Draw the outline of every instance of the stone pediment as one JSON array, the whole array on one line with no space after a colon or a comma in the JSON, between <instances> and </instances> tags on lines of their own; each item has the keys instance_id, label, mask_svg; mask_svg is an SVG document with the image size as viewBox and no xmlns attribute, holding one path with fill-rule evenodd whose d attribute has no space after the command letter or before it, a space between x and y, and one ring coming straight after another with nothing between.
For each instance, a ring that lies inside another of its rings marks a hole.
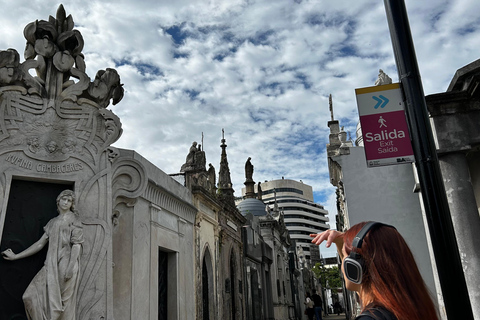
<instances>
[{"instance_id":1,"label":"stone pediment","mask_svg":"<svg viewBox=\"0 0 480 320\"><path fill-rule=\"evenodd\" d=\"M21 64L18 52L14 49L0 51L0 147L6 151L21 151L30 158L41 161L65 161L73 154L87 162L97 163L100 156L111 144L118 140L122 132L120 120L114 113L106 108L110 103L116 104L123 98L123 90L118 73L113 69L99 70L92 82L85 72L85 64L82 52L84 43L80 32L74 29L72 15L66 16L64 8L60 5L55 18L50 16L48 21L38 20L27 25L24 31L24 35L27 41L25 52L25 61Z\"/></svg>"}]
</instances>

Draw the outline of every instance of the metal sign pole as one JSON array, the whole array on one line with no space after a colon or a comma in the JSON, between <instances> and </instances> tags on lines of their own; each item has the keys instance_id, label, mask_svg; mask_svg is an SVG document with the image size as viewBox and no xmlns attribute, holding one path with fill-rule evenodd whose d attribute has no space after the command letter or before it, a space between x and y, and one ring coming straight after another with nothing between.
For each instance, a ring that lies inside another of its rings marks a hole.
<instances>
[{"instance_id":1,"label":"metal sign pole","mask_svg":"<svg viewBox=\"0 0 480 320\"><path fill-rule=\"evenodd\" d=\"M406 10L404 0L384 0L388 22L400 81L403 87L406 103L405 109L411 135L413 148L429 230L448 319L474 319L454 231L436 151L425 99Z\"/></svg>"}]
</instances>

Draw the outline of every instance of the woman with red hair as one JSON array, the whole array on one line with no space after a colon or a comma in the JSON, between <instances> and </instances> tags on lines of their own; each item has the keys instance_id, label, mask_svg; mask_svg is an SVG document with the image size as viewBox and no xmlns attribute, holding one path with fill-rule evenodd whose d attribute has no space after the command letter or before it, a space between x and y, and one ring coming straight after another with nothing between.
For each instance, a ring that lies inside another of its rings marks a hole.
<instances>
[{"instance_id":1,"label":"woman with red hair","mask_svg":"<svg viewBox=\"0 0 480 320\"><path fill-rule=\"evenodd\" d=\"M342 271L347 289L358 292L362 306L362 314L355 319L365 320L369 319L424 320L438 320L436 309L428 290L421 276L411 251L400 233L392 226L376 222L363 222L353 226L344 233L332 229L319 234L311 234L313 244L319 245L325 240L327 249L334 243L342 260Z\"/></svg>"}]
</instances>

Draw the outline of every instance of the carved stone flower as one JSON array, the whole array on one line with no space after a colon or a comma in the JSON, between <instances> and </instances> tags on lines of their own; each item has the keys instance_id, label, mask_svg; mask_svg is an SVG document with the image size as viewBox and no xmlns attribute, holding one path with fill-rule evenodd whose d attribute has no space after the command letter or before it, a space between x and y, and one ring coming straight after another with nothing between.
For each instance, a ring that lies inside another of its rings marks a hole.
<instances>
[{"instance_id":1,"label":"carved stone flower","mask_svg":"<svg viewBox=\"0 0 480 320\"><path fill-rule=\"evenodd\" d=\"M35 49L33 44L27 42L24 53L24 56L25 60L34 59L36 55Z\"/></svg>"},{"instance_id":2,"label":"carved stone flower","mask_svg":"<svg viewBox=\"0 0 480 320\"><path fill-rule=\"evenodd\" d=\"M55 53L56 49L55 44L46 37L42 39L37 39L35 42L35 52L40 55L44 56L46 58L51 58Z\"/></svg>"},{"instance_id":3,"label":"carved stone flower","mask_svg":"<svg viewBox=\"0 0 480 320\"><path fill-rule=\"evenodd\" d=\"M19 55L17 51L13 49L9 49L5 51L0 51L0 83L4 83L7 84L11 83L19 78L20 78L20 73L18 69L19 63Z\"/></svg>"},{"instance_id":4,"label":"carved stone flower","mask_svg":"<svg viewBox=\"0 0 480 320\"><path fill-rule=\"evenodd\" d=\"M94 80L90 85L88 89L88 93L103 107L108 106L109 100L113 98L113 103L114 105L120 101L123 97L124 90L120 81L120 77L115 69L108 68L105 70L100 70L98 71Z\"/></svg>"},{"instance_id":5,"label":"carved stone flower","mask_svg":"<svg viewBox=\"0 0 480 320\"><path fill-rule=\"evenodd\" d=\"M67 31L60 34L58 38L57 43L59 47L62 51L69 51L74 58L83 50L84 42L83 38L80 32L76 30L70 30L72 31Z\"/></svg>"},{"instance_id":6,"label":"carved stone flower","mask_svg":"<svg viewBox=\"0 0 480 320\"><path fill-rule=\"evenodd\" d=\"M71 55L69 51L65 50L66 51L60 51L55 54L53 58L53 63L57 70L62 71L60 72L65 72L69 71L72 67L75 61L73 57Z\"/></svg>"},{"instance_id":7,"label":"carved stone flower","mask_svg":"<svg viewBox=\"0 0 480 320\"><path fill-rule=\"evenodd\" d=\"M58 34L55 27L52 23L42 20L30 23L26 26L24 30L24 35L27 41L27 44L25 52L25 59L30 59L34 58L37 53L45 57L49 58L53 56L56 51L55 41L56 41ZM31 50L33 46L34 50Z\"/></svg>"}]
</instances>

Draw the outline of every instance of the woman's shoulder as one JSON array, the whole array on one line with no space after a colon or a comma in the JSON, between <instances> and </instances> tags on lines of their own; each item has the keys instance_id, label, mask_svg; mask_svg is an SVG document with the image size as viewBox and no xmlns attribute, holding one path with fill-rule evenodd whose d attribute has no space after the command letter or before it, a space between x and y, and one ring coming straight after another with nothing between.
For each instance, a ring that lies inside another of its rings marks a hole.
<instances>
[{"instance_id":1,"label":"woman's shoulder","mask_svg":"<svg viewBox=\"0 0 480 320\"><path fill-rule=\"evenodd\" d=\"M48 235L50 231L53 227L57 221L58 220L58 216L56 216L54 217L48 221L46 225L44 227L43 229Z\"/></svg>"},{"instance_id":2,"label":"woman's shoulder","mask_svg":"<svg viewBox=\"0 0 480 320\"><path fill-rule=\"evenodd\" d=\"M370 308L361 313L357 318L356 316L355 320L370 320L368 319L377 320L396 320L396 318L393 313L386 309L382 307L373 307L375 308Z\"/></svg>"}]
</instances>

